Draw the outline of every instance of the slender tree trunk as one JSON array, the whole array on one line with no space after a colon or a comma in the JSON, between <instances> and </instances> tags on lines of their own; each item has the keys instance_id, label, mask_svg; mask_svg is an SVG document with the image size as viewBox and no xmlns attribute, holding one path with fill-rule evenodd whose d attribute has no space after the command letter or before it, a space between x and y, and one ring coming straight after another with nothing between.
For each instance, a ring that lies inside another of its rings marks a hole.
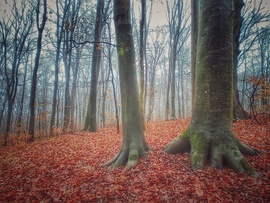
<instances>
[{"instance_id":1,"label":"slender tree trunk","mask_svg":"<svg viewBox=\"0 0 270 203\"><path fill-rule=\"evenodd\" d=\"M176 85L176 79L175 81L176 73L176 53L177 45L176 47L177 42L175 40L173 43L173 47L171 53L171 61L170 59L171 65L170 63L171 69L171 80L167 82L171 82L171 119L176 119L176 116L175 111L176 113L175 107L175 103L176 95L175 97Z\"/></svg>"},{"instance_id":2,"label":"slender tree trunk","mask_svg":"<svg viewBox=\"0 0 270 203\"><path fill-rule=\"evenodd\" d=\"M59 4L59 0L56 0L57 20L57 26L56 35L57 39L56 46L56 57L55 62L54 81L54 89L53 94L52 109L51 116L50 131L50 135L54 135L54 130L59 127L59 116L58 112L59 108L59 100L58 98L59 94L58 90L59 86L59 66L60 54L61 46L63 35L63 31L67 12L70 6L70 0L65 0L65 6L63 12L62 21L60 25L60 17Z\"/></svg>"},{"instance_id":3,"label":"slender tree trunk","mask_svg":"<svg viewBox=\"0 0 270 203\"><path fill-rule=\"evenodd\" d=\"M105 70L102 74L104 83L103 84L102 104L101 117L102 128L103 127L105 127L106 123L106 102L108 91L108 86L110 75L110 70L108 70L106 74Z\"/></svg>"},{"instance_id":4,"label":"slender tree trunk","mask_svg":"<svg viewBox=\"0 0 270 203\"><path fill-rule=\"evenodd\" d=\"M52 108L51 118L50 129L50 135L54 135L54 131L56 126L55 125L55 119L57 112L57 108L59 104L59 100L57 99L58 93L59 77L58 79L59 71L59 64L60 50L60 46L61 42L59 41L57 42L56 57L55 63L54 78L54 89L53 93Z\"/></svg>"},{"instance_id":5,"label":"slender tree trunk","mask_svg":"<svg viewBox=\"0 0 270 203\"><path fill-rule=\"evenodd\" d=\"M19 113L18 121L17 126L18 130L18 134L20 134L22 125L23 118L22 114L23 115L24 104L25 94L26 79L27 73L28 59L29 55L28 54L26 61L24 73L23 85L22 90L21 103L21 107ZM1 127L1 123L0 121L0 125ZM1 121L1 116L0 119Z\"/></svg>"},{"instance_id":6,"label":"slender tree trunk","mask_svg":"<svg viewBox=\"0 0 270 203\"><path fill-rule=\"evenodd\" d=\"M115 86L113 69L112 60L112 52L111 47L109 47L108 52L109 71L111 72L112 76L111 75L111 80L113 91L114 102L115 110L115 116L116 122L117 132L119 135L120 130L119 117L118 104L117 99L117 95ZM109 41L111 44L111 28L109 24L108 27Z\"/></svg>"},{"instance_id":7,"label":"slender tree trunk","mask_svg":"<svg viewBox=\"0 0 270 203\"><path fill-rule=\"evenodd\" d=\"M142 114L142 119L144 125L145 106L144 104L146 103L144 101L145 97L145 68L144 64L145 62L144 58L145 46L145 38L146 32L145 28L146 14L146 0L142 0L141 3L141 7L142 11L141 11L140 30L140 48L139 52L140 58L140 94L139 92L141 110Z\"/></svg>"},{"instance_id":8,"label":"slender tree trunk","mask_svg":"<svg viewBox=\"0 0 270 203\"><path fill-rule=\"evenodd\" d=\"M37 74L39 66L39 61L41 53L42 37L43 32L47 18L47 0L43 0L43 12L41 25L41 27L39 22L40 6L40 0L38 0L38 2L36 8L36 20L38 32L37 50L36 54L35 61L32 78L30 100L30 106L29 104L30 113L29 126L28 131L29 137L30 135L29 141L34 141L35 131L35 101L36 97L37 81Z\"/></svg>"},{"instance_id":9,"label":"slender tree trunk","mask_svg":"<svg viewBox=\"0 0 270 203\"><path fill-rule=\"evenodd\" d=\"M238 88L237 89L238 76L237 72L238 64L238 59L240 51L239 52L239 47L240 45L239 40L243 19L241 15L241 11L244 4L243 0L233 0L235 13L234 18L234 22L233 41L233 88L233 119L236 120L245 119L250 117L248 113L245 111L240 102Z\"/></svg>"},{"instance_id":10,"label":"slender tree trunk","mask_svg":"<svg viewBox=\"0 0 270 203\"><path fill-rule=\"evenodd\" d=\"M165 120L169 120L170 104L169 105L170 101L170 93L171 81L170 83L171 79L171 67L169 64L168 78L167 85L166 96L165 101L166 99L165 114Z\"/></svg>"},{"instance_id":11,"label":"slender tree trunk","mask_svg":"<svg viewBox=\"0 0 270 203\"><path fill-rule=\"evenodd\" d=\"M78 71L80 66L80 62L82 49L84 47L79 47L76 49L76 53L75 66L73 69L73 78L72 82L71 99L71 118L70 125L72 130L75 130L75 123L76 121L75 116L75 112L76 108L75 108L77 97L77 85Z\"/></svg>"},{"instance_id":12,"label":"slender tree trunk","mask_svg":"<svg viewBox=\"0 0 270 203\"><path fill-rule=\"evenodd\" d=\"M66 29L66 39L63 45L63 55L64 55L63 59L65 70L65 90L64 109L64 118L63 133L68 133L70 130L71 111L71 107L70 88L70 77L71 61L72 49L70 49L72 40L72 29L74 28L70 27L72 28ZM69 21L73 21L73 18L72 20Z\"/></svg>"},{"instance_id":13,"label":"slender tree trunk","mask_svg":"<svg viewBox=\"0 0 270 203\"><path fill-rule=\"evenodd\" d=\"M198 0L191 0L191 39L192 37L191 44L191 78L192 96L192 110L193 108L195 91L195 80L196 64L197 48L198 30Z\"/></svg>"},{"instance_id":14,"label":"slender tree trunk","mask_svg":"<svg viewBox=\"0 0 270 203\"><path fill-rule=\"evenodd\" d=\"M89 131L92 132L96 132L97 130L97 125L96 121L97 113L97 92L99 69L100 69L101 53L100 44L96 43L96 44L93 48L92 62L91 77L91 82L90 93L88 102L87 115L86 113L85 125L84 129ZM94 40L97 42L100 40L101 34L103 27L103 18L104 0L98 0L97 5L96 19Z\"/></svg>"}]
</instances>

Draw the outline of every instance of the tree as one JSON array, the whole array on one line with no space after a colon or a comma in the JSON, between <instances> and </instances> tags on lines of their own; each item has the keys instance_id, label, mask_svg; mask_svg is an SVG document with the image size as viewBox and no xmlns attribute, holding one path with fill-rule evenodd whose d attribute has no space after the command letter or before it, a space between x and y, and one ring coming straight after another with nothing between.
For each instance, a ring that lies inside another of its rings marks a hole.
<instances>
[{"instance_id":1,"label":"tree","mask_svg":"<svg viewBox=\"0 0 270 203\"><path fill-rule=\"evenodd\" d=\"M73 124L73 119L71 116L74 104L72 99L75 99L74 92L71 93L73 93L71 96L70 90L71 68L74 64L72 54L72 43L76 34L76 28L79 24L78 25L79 12L81 8L82 4L82 1L72 1L65 23L65 39L63 45L63 61L65 69L65 96L64 115L64 119L63 132L66 133L73 129L72 128L71 124ZM75 69L73 76L73 80L72 84L74 85L75 81L76 83L77 73ZM72 88L74 91L74 87L73 85ZM78 64L74 65L78 67Z\"/></svg>"},{"instance_id":2,"label":"tree","mask_svg":"<svg viewBox=\"0 0 270 203\"><path fill-rule=\"evenodd\" d=\"M104 165L111 165L112 170L113 169L122 165L126 164L126 168L128 169L132 167L138 163L139 158L143 156L149 149L144 136L143 125L141 117L138 88L137 83L136 73L135 52L133 39L132 32L130 12L130 1L124 0L114 0L114 18L116 35L117 43L117 48L119 68L120 84L121 91L122 113L123 136L123 140L122 147L119 153L111 160Z\"/></svg>"},{"instance_id":3,"label":"tree","mask_svg":"<svg viewBox=\"0 0 270 203\"><path fill-rule=\"evenodd\" d=\"M144 125L145 118L144 120L145 108L145 65L144 65L146 61L145 62L146 43L146 0L141 0L141 10L140 29L140 36L139 47L140 45L139 51L140 75L140 87L139 96L141 109L142 115L142 119Z\"/></svg>"},{"instance_id":4,"label":"tree","mask_svg":"<svg viewBox=\"0 0 270 203\"><path fill-rule=\"evenodd\" d=\"M167 7L168 19L170 34L169 57L169 68L167 88L166 105L165 117L167 121L169 118L170 107L169 103L170 99L169 96L171 91L171 117L172 119L176 119L176 113L175 106L176 94L175 96L176 90L176 84L175 80L176 76L176 60L180 50L182 49L185 42L189 34L189 27L187 23L190 17L185 15L186 13L184 10L184 4L183 0L175 0L174 2L173 0L173 4L171 7L168 1L166 1Z\"/></svg>"},{"instance_id":5,"label":"tree","mask_svg":"<svg viewBox=\"0 0 270 203\"><path fill-rule=\"evenodd\" d=\"M26 50L26 42L28 38L31 33L33 26L33 13L30 9L27 10L28 5L24 1L19 9L17 6L15 0L13 2L11 14L8 19L1 22L2 39L3 53L3 57L4 75L6 83L7 110L6 126L5 130L4 139L4 145L7 145L7 139L11 130L12 124L12 114L15 101L16 97L19 80L20 73L19 68L22 62L23 58L27 55L28 47Z\"/></svg>"},{"instance_id":6,"label":"tree","mask_svg":"<svg viewBox=\"0 0 270 203\"><path fill-rule=\"evenodd\" d=\"M234 18L234 22L233 41L233 90L233 119L235 120L244 119L249 117L249 114L245 111L240 102L239 97L239 93L237 88L238 76L237 74L238 62L240 51L239 49L240 45L240 36L243 19L241 15L241 11L244 4L243 0L234 0L234 11L235 13Z\"/></svg>"},{"instance_id":7,"label":"tree","mask_svg":"<svg viewBox=\"0 0 270 203\"><path fill-rule=\"evenodd\" d=\"M96 118L97 110L96 106L97 102L97 87L99 71L100 66L101 54L101 46L98 42L100 41L101 35L102 30L104 25L103 19L104 1L105 0L98 0L97 5L96 19L95 28L94 41L96 41L96 45L93 48L91 76L91 82L90 93L88 103L87 113L86 116L84 129L94 133L97 129Z\"/></svg>"},{"instance_id":8,"label":"tree","mask_svg":"<svg viewBox=\"0 0 270 203\"><path fill-rule=\"evenodd\" d=\"M149 93L148 106L148 111L147 122L152 119L153 121L153 114L155 102L156 81L157 75L158 65L161 63L162 57L165 51L166 41L161 39L166 39L166 34L165 30L162 26L161 28L157 28L150 32L149 37L150 37L150 41L149 45L150 47L148 50L148 58L149 64L148 68L149 86L148 95Z\"/></svg>"},{"instance_id":9,"label":"tree","mask_svg":"<svg viewBox=\"0 0 270 203\"><path fill-rule=\"evenodd\" d=\"M41 25L39 21L40 11L40 0L38 0L36 7L36 23L38 32L37 49L35 58L35 62L33 71L31 87L30 100L29 108L30 110L29 126L28 133L30 136L29 142L30 141L34 141L35 127L35 102L36 98L37 80L37 76L39 65L39 61L41 53L42 37L43 32L47 18L47 0L43 0L43 9L42 20Z\"/></svg>"},{"instance_id":10,"label":"tree","mask_svg":"<svg viewBox=\"0 0 270 203\"><path fill-rule=\"evenodd\" d=\"M241 103L242 105L246 104L246 109L249 102L249 91L247 88L250 86L246 84L248 75L248 67L251 63L251 73L253 76L257 76L257 73L254 72L256 68L262 66L259 64L253 64L256 59L257 53L259 53L258 46L257 42L259 37L265 33L266 31L270 29L269 26L270 15L269 10L263 8L263 0L257 1L253 0L245 1L245 6L241 9L241 0L239 0L234 2L236 5L238 1L238 9L235 4L236 16L237 21L237 11L239 16L241 11L242 18L239 20L241 20L239 24L241 23L241 30L239 34L239 47L242 48L235 51L238 51L238 59L237 63L238 67L243 66L244 70L242 73L238 71L242 76L240 85L242 86L241 91ZM241 108L234 108L234 115L237 115L239 119L244 116L240 114L242 113L246 114L246 112L241 110ZM237 89L235 87L236 97L235 98L239 97ZM236 98L234 104L237 104L237 99ZM234 118L238 118L234 116ZM237 25L237 23L234 24Z\"/></svg>"},{"instance_id":11,"label":"tree","mask_svg":"<svg viewBox=\"0 0 270 203\"><path fill-rule=\"evenodd\" d=\"M190 151L190 159L192 170L203 169L209 157L209 164L214 167L223 169L224 163L236 171L243 172L256 176L256 172L243 156L243 154L252 155L256 155L257 151L240 142L234 135L232 127L232 110L233 88L233 33L233 27L234 11L231 1L223 0L200 0L199 5L198 40L197 50L194 104L192 112L192 119L188 129L166 146L165 151L171 154Z\"/></svg>"},{"instance_id":12,"label":"tree","mask_svg":"<svg viewBox=\"0 0 270 203\"><path fill-rule=\"evenodd\" d=\"M59 68L60 54L61 46L64 34L64 28L66 18L71 2L70 0L65 0L64 5L61 5L62 9L63 7L63 13L61 17L59 5L59 0L56 0L55 5L56 3L56 17L57 15L56 24L56 49L54 77L54 89L53 93L52 110L50 128L50 135L53 135L53 132L56 126L55 125L55 120L57 108L57 98L59 82Z\"/></svg>"},{"instance_id":13,"label":"tree","mask_svg":"<svg viewBox=\"0 0 270 203\"><path fill-rule=\"evenodd\" d=\"M191 39L191 72L192 96L192 109L193 107L195 91L195 75L196 65L197 47L198 29L198 0L191 0Z\"/></svg>"}]
</instances>

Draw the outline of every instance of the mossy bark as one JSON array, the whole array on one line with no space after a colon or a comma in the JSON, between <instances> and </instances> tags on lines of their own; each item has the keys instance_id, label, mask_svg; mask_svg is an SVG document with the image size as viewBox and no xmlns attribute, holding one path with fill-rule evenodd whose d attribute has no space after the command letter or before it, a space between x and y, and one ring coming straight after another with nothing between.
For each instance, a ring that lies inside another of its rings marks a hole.
<instances>
[{"instance_id":1,"label":"mossy bark","mask_svg":"<svg viewBox=\"0 0 270 203\"><path fill-rule=\"evenodd\" d=\"M112 169L126 164L126 168L130 168L137 164L140 157L142 157L149 149L144 136L143 125L140 108L139 97L136 74L135 52L134 47L130 15L130 1L122 0L114 0L114 17L116 34L117 42L117 46L119 69L121 92L122 114L123 136L123 140L122 147L119 153L111 160L104 165L111 165Z\"/></svg>"},{"instance_id":2,"label":"mossy bark","mask_svg":"<svg viewBox=\"0 0 270 203\"><path fill-rule=\"evenodd\" d=\"M237 171L245 172L256 177L256 172L248 163L245 159L242 153L253 155L257 154L256 151L244 145L234 136L232 128L233 115L232 111L233 103L233 24L234 14L232 1L228 0L201 0L199 3L199 19L196 70L194 104L192 112L192 119L188 129L166 147L165 152L172 154L182 152L190 151L190 157L191 167L196 170L204 168L208 160L210 165L217 168L222 168L225 164Z\"/></svg>"}]
</instances>

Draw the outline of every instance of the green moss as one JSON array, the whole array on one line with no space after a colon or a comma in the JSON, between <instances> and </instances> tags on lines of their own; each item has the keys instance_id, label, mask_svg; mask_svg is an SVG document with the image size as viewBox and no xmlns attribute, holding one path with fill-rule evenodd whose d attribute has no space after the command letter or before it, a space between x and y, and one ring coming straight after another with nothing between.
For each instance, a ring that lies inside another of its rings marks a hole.
<instances>
[{"instance_id":1,"label":"green moss","mask_svg":"<svg viewBox=\"0 0 270 203\"><path fill-rule=\"evenodd\" d=\"M235 151L233 151L234 156L238 156L238 153Z\"/></svg>"},{"instance_id":2,"label":"green moss","mask_svg":"<svg viewBox=\"0 0 270 203\"><path fill-rule=\"evenodd\" d=\"M124 48L122 46L119 51L119 55L124 55L125 53Z\"/></svg>"},{"instance_id":3,"label":"green moss","mask_svg":"<svg viewBox=\"0 0 270 203\"><path fill-rule=\"evenodd\" d=\"M129 155L129 161L135 161L139 159L139 154L137 153L133 153Z\"/></svg>"},{"instance_id":4,"label":"green moss","mask_svg":"<svg viewBox=\"0 0 270 203\"><path fill-rule=\"evenodd\" d=\"M258 177L258 174L252 166L248 163L246 159L244 159L244 158L240 160L240 162L244 169L247 174L252 176L254 177Z\"/></svg>"},{"instance_id":5,"label":"green moss","mask_svg":"<svg viewBox=\"0 0 270 203\"><path fill-rule=\"evenodd\" d=\"M183 140L187 141L191 138L189 137L190 135L190 128L188 125L188 128L182 133L177 137Z\"/></svg>"},{"instance_id":6,"label":"green moss","mask_svg":"<svg viewBox=\"0 0 270 203\"><path fill-rule=\"evenodd\" d=\"M191 135L191 139L190 140L192 148L196 149L196 151L198 151L200 153L205 151L205 148L209 147L208 146L208 142L205 134L203 133L196 133Z\"/></svg>"},{"instance_id":7,"label":"green moss","mask_svg":"<svg viewBox=\"0 0 270 203\"><path fill-rule=\"evenodd\" d=\"M205 165L208 154L208 143L209 143L208 139L204 133L193 133L195 134L191 134L191 140L190 138L191 144L191 164L193 169L202 169L204 166Z\"/></svg>"},{"instance_id":8,"label":"green moss","mask_svg":"<svg viewBox=\"0 0 270 203\"><path fill-rule=\"evenodd\" d=\"M196 163L198 164L199 163L202 161L202 157L198 155L195 155L191 158L193 159L193 163L197 164Z\"/></svg>"}]
</instances>

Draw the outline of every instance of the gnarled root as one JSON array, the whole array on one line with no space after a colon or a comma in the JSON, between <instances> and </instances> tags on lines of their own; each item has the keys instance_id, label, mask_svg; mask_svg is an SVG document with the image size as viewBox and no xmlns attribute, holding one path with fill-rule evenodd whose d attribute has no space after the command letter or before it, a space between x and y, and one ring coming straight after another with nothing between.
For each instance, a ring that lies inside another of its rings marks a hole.
<instances>
[{"instance_id":1,"label":"gnarled root","mask_svg":"<svg viewBox=\"0 0 270 203\"><path fill-rule=\"evenodd\" d=\"M258 151L251 148L245 145L235 138L230 132L226 133L219 131L218 135L217 132L192 132L188 129L173 141L164 149L166 153L173 154L187 152L190 148L190 160L191 166L193 170L203 169L205 166L208 160L210 165L216 168L222 168L226 165L238 172L242 172L252 176L257 176L257 174L253 167L249 164L243 155L244 154L251 156L257 155Z\"/></svg>"},{"instance_id":2,"label":"gnarled root","mask_svg":"<svg viewBox=\"0 0 270 203\"><path fill-rule=\"evenodd\" d=\"M122 148L118 154L112 159L103 165L104 166L110 166L110 170L114 170L116 168L121 166L126 165L125 170L128 170L132 168L139 163L139 158L143 157L148 150L149 150L148 147L131 146L129 147L122 147Z\"/></svg>"}]
</instances>

